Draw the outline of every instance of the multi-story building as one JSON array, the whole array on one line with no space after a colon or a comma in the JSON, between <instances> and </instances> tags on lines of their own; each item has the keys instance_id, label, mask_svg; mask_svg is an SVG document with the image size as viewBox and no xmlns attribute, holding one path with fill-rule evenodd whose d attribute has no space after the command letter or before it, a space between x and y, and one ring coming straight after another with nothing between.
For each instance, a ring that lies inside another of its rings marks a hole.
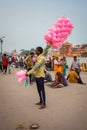
<instances>
[{"instance_id":1,"label":"multi-story building","mask_svg":"<svg viewBox=\"0 0 87 130\"><path fill-rule=\"evenodd\" d=\"M55 55L61 56L61 57L65 56L66 57L79 56L85 56L86 55L87 57L87 44L76 45L74 46L73 47L72 43L66 42L64 42L61 48L60 49L60 50L55 49L57 50L52 49L48 51L50 52L48 54L52 56Z\"/></svg>"},{"instance_id":2,"label":"multi-story building","mask_svg":"<svg viewBox=\"0 0 87 130\"><path fill-rule=\"evenodd\" d=\"M65 56L71 56L72 52L72 47L73 49L72 44L73 43L66 42L64 43L63 43L62 47L60 49L60 55Z\"/></svg>"}]
</instances>

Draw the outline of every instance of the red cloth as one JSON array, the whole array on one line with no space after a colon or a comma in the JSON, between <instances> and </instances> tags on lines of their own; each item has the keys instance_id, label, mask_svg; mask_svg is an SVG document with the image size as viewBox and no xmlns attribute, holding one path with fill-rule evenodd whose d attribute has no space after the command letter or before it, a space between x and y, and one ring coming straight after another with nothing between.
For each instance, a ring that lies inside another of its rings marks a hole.
<instances>
[{"instance_id":1,"label":"red cloth","mask_svg":"<svg viewBox=\"0 0 87 130\"><path fill-rule=\"evenodd\" d=\"M3 58L2 60L2 64L3 66L7 66L8 64L8 58Z\"/></svg>"}]
</instances>

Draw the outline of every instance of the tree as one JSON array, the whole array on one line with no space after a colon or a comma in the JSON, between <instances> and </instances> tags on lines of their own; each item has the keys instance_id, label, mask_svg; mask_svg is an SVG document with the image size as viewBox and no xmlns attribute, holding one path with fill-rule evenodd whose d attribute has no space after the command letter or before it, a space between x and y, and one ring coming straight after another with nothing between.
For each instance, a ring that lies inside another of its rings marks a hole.
<instances>
[{"instance_id":1,"label":"tree","mask_svg":"<svg viewBox=\"0 0 87 130\"><path fill-rule=\"evenodd\" d=\"M35 49L33 48L31 48L30 52L35 52Z\"/></svg>"},{"instance_id":2,"label":"tree","mask_svg":"<svg viewBox=\"0 0 87 130\"><path fill-rule=\"evenodd\" d=\"M30 50L25 50L21 52L22 57L23 56L27 54L30 54Z\"/></svg>"}]
</instances>

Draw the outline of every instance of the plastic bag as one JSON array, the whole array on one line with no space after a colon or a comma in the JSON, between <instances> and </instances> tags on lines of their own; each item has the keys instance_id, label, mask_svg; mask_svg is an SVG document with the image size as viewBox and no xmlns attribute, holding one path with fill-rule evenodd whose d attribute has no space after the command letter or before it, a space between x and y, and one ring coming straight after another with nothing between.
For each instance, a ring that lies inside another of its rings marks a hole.
<instances>
[{"instance_id":1,"label":"plastic bag","mask_svg":"<svg viewBox=\"0 0 87 130\"><path fill-rule=\"evenodd\" d=\"M29 77L27 75L24 82L24 86L27 87L28 87L29 83Z\"/></svg>"}]
</instances>

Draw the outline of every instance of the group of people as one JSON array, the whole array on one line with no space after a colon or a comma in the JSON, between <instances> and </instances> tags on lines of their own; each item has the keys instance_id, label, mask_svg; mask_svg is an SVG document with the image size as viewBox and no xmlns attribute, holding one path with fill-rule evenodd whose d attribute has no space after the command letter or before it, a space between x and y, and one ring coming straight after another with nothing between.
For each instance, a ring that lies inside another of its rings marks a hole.
<instances>
[{"instance_id":1,"label":"group of people","mask_svg":"<svg viewBox=\"0 0 87 130\"><path fill-rule=\"evenodd\" d=\"M68 84L66 79L65 78L66 74L67 62L65 57L61 58L60 58L57 56L53 56L52 65L52 70L53 70L55 75L55 79L52 83L47 86L49 86L53 88L64 86L67 86Z\"/></svg>"},{"instance_id":2,"label":"group of people","mask_svg":"<svg viewBox=\"0 0 87 130\"><path fill-rule=\"evenodd\" d=\"M19 68L24 68L24 62L22 57L19 56L15 57L17 56L13 57L15 56L10 56L5 53L1 55L0 56L0 71L4 73L3 74L9 73L10 74L11 73L11 69L12 67Z\"/></svg>"},{"instance_id":3,"label":"group of people","mask_svg":"<svg viewBox=\"0 0 87 130\"><path fill-rule=\"evenodd\" d=\"M66 83L65 82L67 82L66 80L67 79L69 83L70 82L71 83L77 83L84 84L82 80L80 75L81 67L80 63L77 58L77 56L74 56L73 59L72 63L70 67L70 70L68 75L66 74L67 64L66 58L64 57L60 59L59 58L58 56L54 56L53 59L54 57L53 64L53 70L55 73L55 79L53 83L51 85L52 87L56 86L55 87L59 84L60 84L64 85L64 87L66 85L66 86L69 84ZM66 75L68 77L65 79L65 78ZM58 79L58 75L59 77L59 82ZM64 80L64 83L63 84L63 80ZM65 85L64 84L65 83L65 84Z\"/></svg>"},{"instance_id":4,"label":"group of people","mask_svg":"<svg viewBox=\"0 0 87 130\"><path fill-rule=\"evenodd\" d=\"M55 79L56 80L52 81L52 78L50 74L50 79L49 76L48 74L47 76L47 71L45 66L46 64L45 57L49 48L50 48L50 47L49 43L43 51L43 48L41 47L37 47L34 54L34 52L31 52L28 56L27 54L23 61L24 65L24 68L27 70L26 75L27 76L29 76L30 84L32 84L32 78L33 74L36 81L36 84L39 97L39 102L36 103L36 105L40 105L39 109L43 109L46 108L46 97L44 83L44 79L46 80L48 77L49 79L49 82L51 82L50 86L53 87L55 87L61 84L64 86L67 86L68 85L67 81L68 80L70 82L75 83L79 83L83 84L83 83L80 76L80 65L78 61L77 62L77 58L75 55L74 60L71 65L69 75L68 73L67 80L66 81L65 75L66 77L66 72L67 62L65 57L64 57L60 59L57 56L53 57L52 67L53 67L52 69L55 73ZM4 54L2 60L3 70L5 74L7 72L7 68L11 63L6 56L6 54ZM35 55L36 55L36 59L35 60L34 55ZM9 72L10 74L10 71Z\"/></svg>"},{"instance_id":5,"label":"group of people","mask_svg":"<svg viewBox=\"0 0 87 130\"><path fill-rule=\"evenodd\" d=\"M73 61L71 65L69 75L68 73L67 80L71 83L77 83L84 84L81 78L80 73L81 70L79 60L78 62L77 56L74 56L73 59Z\"/></svg>"},{"instance_id":6,"label":"group of people","mask_svg":"<svg viewBox=\"0 0 87 130\"><path fill-rule=\"evenodd\" d=\"M39 102L36 103L36 105L40 105L39 109L43 109L46 108L46 98L45 91L44 82L44 78L46 81L46 75L48 79L49 75L47 75L47 72L45 66L45 55L46 55L48 50L50 46L51 45L47 45L45 49L44 48L44 51L42 47L37 47L35 51L35 53L37 56L36 60L34 63L32 59L33 59L34 53L30 53L29 55L25 57L24 62L25 65L27 70L26 76L29 76L30 82L31 85L32 83L32 74L34 74L36 82L38 94L39 94L39 98L40 98ZM54 63L55 79L56 80L52 82L52 86L55 86L61 83L62 84L65 86L67 86L68 85L66 80L64 76L66 75L66 70L57 69L55 69L57 65L59 67L61 66L61 62L59 62L58 60L58 65L55 61ZM62 62L65 66L66 65L66 61L65 57L61 60L64 62ZM51 75L50 77L50 81L52 81ZM63 71L64 72L63 75L61 71ZM63 69L66 69L66 67L64 66L65 68ZM61 70L60 71L59 71L57 70Z\"/></svg>"},{"instance_id":7,"label":"group of people","mask_svg":"<svg viewBox=\"0 0 87 130\"><path fill-rule=\"evenodd\" d=\"M4 74L8 73L7 72L7 70L10 75L11 71L11 59L9 57L8 58L6 54L3 54L2 58L1 56L0 59L0 69L3 73Z\"/></svg>"}]
</instances>

